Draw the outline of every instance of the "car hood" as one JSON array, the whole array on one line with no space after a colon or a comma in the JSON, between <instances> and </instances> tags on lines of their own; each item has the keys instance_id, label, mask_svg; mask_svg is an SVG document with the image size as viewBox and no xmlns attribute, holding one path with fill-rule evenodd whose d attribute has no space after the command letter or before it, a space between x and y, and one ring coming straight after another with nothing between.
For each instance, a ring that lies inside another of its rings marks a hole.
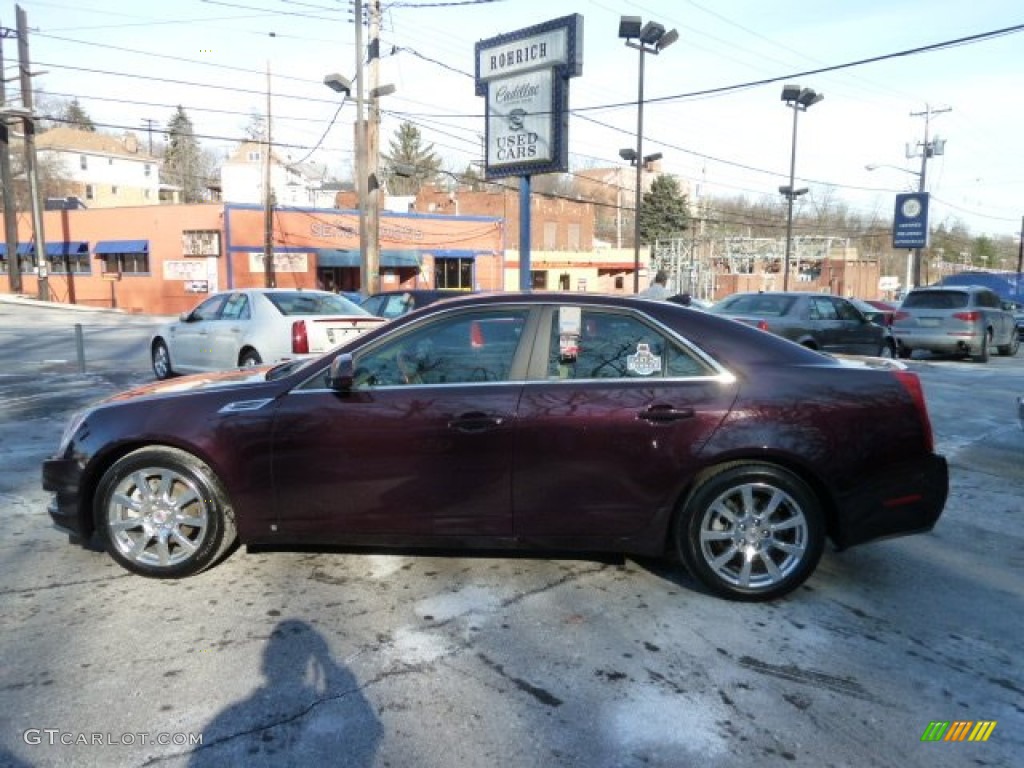
<instances>
[{"instance_id":1,"label":"car hood","mask_svg":"<svg viewBox=\"0 0 1024 768\"><path fill-rule=\"evenodd\" d=\"M158 381L136 387L108 398L106 402L113 402L148 397L167 395L202 390L220 389L242 385L263 383L267 380L266 375L272 366L268 365L184 376L164 381Z\"/></svg>"}]
</instances>

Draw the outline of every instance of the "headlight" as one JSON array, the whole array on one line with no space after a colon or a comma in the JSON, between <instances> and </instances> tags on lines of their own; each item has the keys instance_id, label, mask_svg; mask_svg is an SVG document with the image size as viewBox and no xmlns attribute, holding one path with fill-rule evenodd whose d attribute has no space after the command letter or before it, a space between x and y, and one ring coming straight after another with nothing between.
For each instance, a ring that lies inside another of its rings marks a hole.
<instances>
[{"instance_id":1,"label":"headlight","mask_svg":"<svg viewBox=\"0 0 1024 768\"><path fill-rule=\"evenodd\" d=\"M87 408L74 413L69 420L62 434L56 456L59 458L64 456L73 437L89 415L91 415L93 409Z\"/></svg>"}]
</instances>

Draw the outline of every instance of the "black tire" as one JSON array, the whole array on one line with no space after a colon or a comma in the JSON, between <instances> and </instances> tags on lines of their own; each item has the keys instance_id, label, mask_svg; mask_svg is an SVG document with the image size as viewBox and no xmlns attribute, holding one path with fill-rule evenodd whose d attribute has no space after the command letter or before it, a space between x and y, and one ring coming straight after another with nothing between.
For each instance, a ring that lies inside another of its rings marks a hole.
<instances>
[{"instance_id":1,"label":"black tire","mask_svg":"<svg viewBox=\"0 0 1024 768\"><path fill-rule=\"evenodd\" d=\"M157 578L180 578L198 573L220 560L234 545L237 538L233 508L222 485L211 469L196 457L182 450L166 447L146 447L128 454L112 465L101 478L95 498L95 525L100 538L111 557L123 567L137 574Z\"/></svg>"},{"instance_id":2,"label":"black tire","mask_svg":"<svg viewBox=\"0 0 1024 768\"><path fill-rule=\"evenodd\" d=\"M972 361L980 363L987 363L989 360L989 353L990 333L986 329L982 339L980 348L976 354L972 354Z\"/></svg>"},{"instance_id":3,"label":"black tire","mask_svg":"<svg viewBox=\"0 0 1024 768\"><path fill-rule=\"evenodd\" d=\"M1015 329L1012 336L1009 344L1005 345L1001 345L997 347L998 351L1001 356L1007 356L1011 357L1015 356L1018 352L1020 344L1020 338Z\"/></svg>"},{"instance_id":4,"label":"black tire","mask_svg":"<svg viewBox=\"0 0 1024 768\"><path fill-rule=\"evenodd\" d=\"M241 355L239 359L239 367L249 367L261 365L263 361L260 355L255 350L247 349Z\"/></svg>"},{"instance_id":5,"label":"black tire","mask_svg":"<svg viewBox=\"0 0 1024 768\"><path fill-rule=\"evenodd\" d=\"M897 347L895 343L892 339L884 339L877 356L888 359L892 359L897 357Z\"/></svg>"},{"instance_id":6,"label":"black tire","mask_svg":"<svg viewBox=\"0 0 1024 768\"><path fill-rule=\"evenodd\" d=\"M901 344L897 344L897 353L899 358L903 359L907 359L911 358L913 350Z\"/></svg>"},{"instance_id":7,"label":"black tire","mask_svg":"<svg viewBox=\"0 0 1024 768\"><path fill-rule=\"evenodd\" d=\"M793 473L774 465L761 463L735 463L723 466L699 482L677 514L674 529L674 541L677 553L691 574L713 592L729 599L745 601L765 601L783 596L801 585L816 568L823 550L825 534L820 502L808 485Z\"/></svg>"},{"instance_id":8,"label":"black tire","mask_svg":"<svg viewBox=\"0 0 1024 768\"><path fill-rule=\"evenodd\" d=\"M154 374L158 380L164 380L175 376L172 366L169 351L164 341L158 339L153 344L151 352L151 361Z\"/></svg>"}]
</instances>

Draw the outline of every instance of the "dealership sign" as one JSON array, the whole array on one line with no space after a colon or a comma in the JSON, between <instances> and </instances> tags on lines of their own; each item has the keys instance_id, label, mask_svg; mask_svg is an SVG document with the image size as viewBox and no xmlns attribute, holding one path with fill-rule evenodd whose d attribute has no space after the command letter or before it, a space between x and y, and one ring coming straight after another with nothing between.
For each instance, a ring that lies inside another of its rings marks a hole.
<instances>
[{"instance_id":1,"label":"dealership sign","mask_svg":"<svg viewBox=\"0 0 1024 768\"><path fill-rule=\"evenodd\" d=\"M486 154L485 177L492 178L568 171L568 79L582 73L583 16L574 14L479 42L476 46L476 94L486 97Z\"/></svg>"},{"instance_id":2,"label":"dealership sign","mask_svg":"<svg viewBox=\"0 0 1024 768\"><path fill-rule=\"evenodd\" d=\"M909 249L925 248L928 244L928 193L921 192L896 195L893 230L893 248L900 249L904 248Z\"/></svg>"}]
</instances>

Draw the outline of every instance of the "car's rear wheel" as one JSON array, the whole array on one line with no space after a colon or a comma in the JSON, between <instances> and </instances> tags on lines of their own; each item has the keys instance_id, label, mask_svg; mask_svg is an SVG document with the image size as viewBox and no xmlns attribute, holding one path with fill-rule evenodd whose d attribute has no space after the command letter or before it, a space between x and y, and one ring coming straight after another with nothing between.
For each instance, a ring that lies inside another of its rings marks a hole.
<instances>
[{"instance_id":1,"label":"car's rear wheel","mask_svg":"<svg viewBox=\"0 0 1024 768\"><path fill-rule=\"evenodd\" d=\"M168 349L165 343L161 340L157 340L153 345L151 353L152 368L157 379L164 380L174 375Z\"/></svg>"},{"instance_id":2,"label":"car's rear wheel","mask_svg":"<svg viewBox=\"0 0 1024 768\"><path fill-rule=\"evenodd\" d=\"M913 351L912 349L902 344L897 344L897 353L899 358L903 359L907 359L911 358Z\"/></svg>"},{"instance_id":3,"label":"car's rear wheel","mask_svg":"<svg viewBox=\"0 0 1024 768\"><path fill-rule=\"evenodd\" d=\"M897 357L897 348L895 342L891 339L884 339L878 354L879 357L890 359Z\"/></svg>"},{"instance_id":4,"label":"car's rear wheel","mask_svg":"<svg viewBox=\"0 0 1024 768\"><path fill-rule=\"evenodd\" d=\"M771 600L786 594L805 582L817 565L824 546L824 530L820 502L807 484L794 474L780 467L762 463L735 463L723 466L700 481L686 500L675 521L674 539L677 552L689 571L713 592L731 599L749 601Z\"/></svg>"},{"instance_id":5,"label":"car's rear wheel","mask_svg":"<svg viewBox=\"0 0 1024 768\"><path fill-rule=\"evenodd\" d=\"M979 349L972 355L972 359L976 362L983 363L987 363L989 359L990 332L986 330L982 337Z\"/></svg>"},{"instance_id":6,"label":"car's rear wheel","mask_svg":"<svg viewBox=\"0 0 1024 768\"><path fill-rule=\"evenodd\" d=\"M255 350L247 349L241 355L239 359L239 367L250 367L257 366L262 364L261 356Z\"/></svg>"},{"instance_id":7,"label":"car's rear wheel","mask_svg":"<svg viewBox=\"0 0 1024 768\"><path fill-rule=\"evenodd\" d=\"M156 578L178 578L198 573L219 560L236 542L234 512L223 486L209 467L195 456L177 449L165 447L146 447L128 454L113 464L102 477L95 498L96 528L109 554L121 565L134 573Z\"/></svg>"}]
</instances>

